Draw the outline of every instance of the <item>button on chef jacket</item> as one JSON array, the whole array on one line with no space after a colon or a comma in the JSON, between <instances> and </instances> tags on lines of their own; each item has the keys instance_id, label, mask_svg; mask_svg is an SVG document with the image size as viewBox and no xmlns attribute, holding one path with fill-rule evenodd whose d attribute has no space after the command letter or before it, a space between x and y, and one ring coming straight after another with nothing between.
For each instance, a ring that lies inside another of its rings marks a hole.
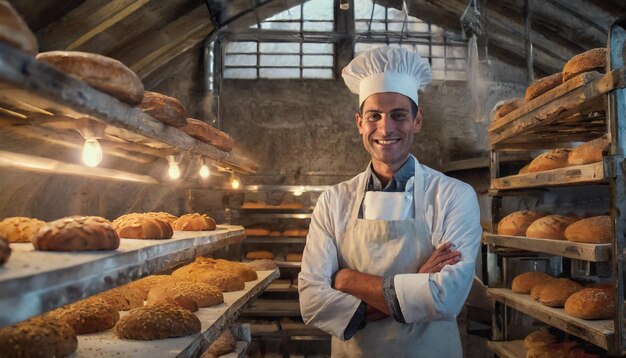
<instances>
[{"instance_id":1,"label":"button on chef jacket","mask_svg":"<svg viewBox=\"0 0 626 358\"><path fill-rule=\"evenodd\" d=\"M384 327L385 331L392 332L397 328L409 334L393 338L380 331L380 338L368 336L367 341L378 340L374 345L380 347L385 353L406 356L417 356L446 351L453 356L461 356L460 343L456 319L470 290L474 273L481 232L479 217L479 209L475 193L471 186L422 165L411 155L409 159L415 160L415 173L423 178L422 193L416 193L414 200L422 200L423 212L414 214L424 216L429 235L426 245L432 251L442 243L451 242L454 249L461 252L461 262L444 267L439 273L423 274L408 272L397 273L390 277L384 277L384 282L393 282L393 299L397 300L400 312L382 320L373 322L367 325ZM350 259L341 256L343 235L359 190L367 186L371 171L368 166L366 171L349 180L333 186L321 195L313 212L299 278L300 309L305 323L313 325L333 335L333 355L337 355L334 346L341 346L346 339L357 340L366 328L349 337L344 336L362 302L358 298L332 288L332 275L342 268L353 268L340 265ZM357 355L368 355L367 351L358 351ZM402 351L403 347L411 347L410 351ZM373 357L377 352L369 351ZM418 262L418 268L425 262ZM396 321L399 316L403 322ZM411 325L399 327L395 325Z\"/></svg>"}]
</instances>

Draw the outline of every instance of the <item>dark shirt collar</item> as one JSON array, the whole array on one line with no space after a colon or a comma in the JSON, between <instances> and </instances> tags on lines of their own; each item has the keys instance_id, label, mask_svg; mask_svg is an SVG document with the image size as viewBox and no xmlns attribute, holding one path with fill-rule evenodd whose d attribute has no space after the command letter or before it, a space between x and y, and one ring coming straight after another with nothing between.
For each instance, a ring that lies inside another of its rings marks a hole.
<instances>
[{"instance_id":1,"label":"dark shirt collar","mask_svg":"<svg viewBox=\"0 0 626 358\"><path fill-rule=\"evenodd\" d=\"M412 156L410 154L408 158L394 175L387 185L383 188L381 182L374 172L371 162L368 168L369 174L367 189L367 191L401 192L404 192L407 183L410 178L414 176L415 167L415 163Z\"/></svg>"}]
</instances>

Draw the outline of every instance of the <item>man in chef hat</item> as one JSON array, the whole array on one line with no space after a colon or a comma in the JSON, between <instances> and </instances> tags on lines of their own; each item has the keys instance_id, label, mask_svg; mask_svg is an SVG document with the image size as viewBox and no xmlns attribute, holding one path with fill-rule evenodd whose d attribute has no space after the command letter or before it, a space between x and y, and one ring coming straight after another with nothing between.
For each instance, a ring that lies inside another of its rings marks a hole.
<instances>
[{"instance_id":1,"label":"man in chef hat","mask_svg":"<svg viewBox=\"0 0 626 358\"><path fill-rule=\"evenodd\" d=\"M475 193L470 186L420 164L410 152L414 136L422 127L422 112L419 106L418 90L429 83L432 77L430 66L416 53L399 48L382 47L357 56L342 72L343 78L350 91L359 95L360 112L354 117L365 148L371 156L371 162L365 171L352 179L334 186L321 195L313 213L299 277L300 308L305 322L332 334L332 357L409 357L461 357L462 351L456 318L470 290L481 233L478 204Z\"/></svg>"}]
</instances>

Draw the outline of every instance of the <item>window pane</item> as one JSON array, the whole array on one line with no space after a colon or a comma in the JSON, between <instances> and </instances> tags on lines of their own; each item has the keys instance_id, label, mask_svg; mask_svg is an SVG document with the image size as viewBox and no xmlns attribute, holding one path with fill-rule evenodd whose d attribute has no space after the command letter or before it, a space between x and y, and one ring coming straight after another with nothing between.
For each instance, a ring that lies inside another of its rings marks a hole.
<instances>
[{"instance_id":1,"label":"window pane","mask_svg":"<svg viewBox=\"0 0 626 358\"><path fill-rule=\"evenodd\" d=\"M466 58L466 48L463 46L449 46L447 49L447 56L450 58Z\"/></svg>"},{"instance_id":2,"label":"window pane","mask_svg":"<svg viewBox=\"0 0 626 358\"><path fill-rule=\"evenodd\" d=\"M333 71L330 69L304 69L303 72L303 78L315 78L332 79L333 77Z\"/></svg>"},{"instance_id":3,"label":"window pane","mask_svg":"<svg viewBox=\"0 0 626 358\"><path fill-rule=\"evenodd\" d=\"M401 22L395 22L391 23L392 22L388 23L388 30L401 33L403 29L403 23ZM405 24L404 27L404 31L405 33L408 32L408 24Z\"/></svg>"},{"instance_id":4,"label":"window pane","mask_svg":"<svg viewBox=\"0 0 626 358\"><path fill-rule=\"evenodd\" d=\"M386 31L385 23L372 23L371 30L371 31L382 32Z\"/></svg>"},{"instance_id":5,"label":"window pane","mask_svg":"<svg viewBox=\"0 0 626 358\"><path fill-rule=\"evenodd\" d=\"M224 69L224 78L241 79L256 79L257 77L256 73L256 69L238 68L226 68L228 69Z\"/></svg>"},{"instance_id":6,"label":"window pane","mask_svg":"<svg viewBox=\"0 0 626 358\"><path fill-rule=\"evenodd\" d=\"M433 69L444 69L445 67L445 63L444 59L433 58L432 61L431 65Z\"/></svg>"},{"instance_id":7,"label":"window pane","mask_svg":"<svg viewBox=\"0 0 626 358\"><path fill-rule=\"evenodd\" d=\"M445 78L445 74L444 70L434 69L432 71L432 78L436 80L442 80Z\"/></svg>"},{"instance_id":8,"label":"window pane","mask_svg":"<svg viewBox=\"0 0 626 358\"><path fill-rule=\"evenodd\" d=\"M297 55L260 55L260 66L286 66L293 67L293 66L300 67L300 57Z\"/></svg>"},{"instance_id":9,"label":"window pane","mask_svg":"<svg viewBox=\"0 0 626 358\"><path fill-rule=\"evenodd\" d=\"M465 68L465 60L461 59L448 59L446 62L446 69L459 70L464 70Z\"/></svg>"},{"instance_id":10,"label":"window pane","mask_svg":"<svg viewBox=\"0 0 626 358\"><path fill-rule=\"evenodd\" d=\"M366 0L360 1L356 0L354 5L355 9L354 8L354 13L355 19L369 19L371 14L373 4L371 0Z\"/></svg>"},{"instance_id":11,"label":"window pane","mask_svg":"<svg viewBox=\"0 0 626 358\"><path fill-rule=\"evenodd\" d=\"M430 55L429 46L427 45L418 45L415 47L417 47L416 49L419 55L423 57L429 57Z\"/></svg>"},{"instance_id":12,"label":"window pane","mask_svg":"<svg viewBox=\"0 0 626 358\"><path fill-rule=\"evenodd\" d=\"M368 30L368 25L367 23L363 21L360 21L355 23L355 29L357 32L366 31Z\"/></svg>"},{"instance_id":13,"label":"window pane","mask_svg":"<svg viewBox=\"0 0 626 358\"><path fill-rule=\"evenodd\" d=\"M263 78L300 78L300 69L288 69L268 68L260 68L260 77Z\"/></svg>"},{"instance_id":14,"label":"window pane","mask_svg":"<svg viewBox=\"0 0 626 358\"><path fill-rule=\"evenodd\" d=\"M433 58L434 57L436 57L443 58L445 53L444 52L444 46L440 45L433 45L431 48Z\"/></svg>"},{"instance_id":15,"label":"window pane","mask_svg":"<svg viewBox=\"0 0 626 358\"><path fill-rule=\"evenodd\" d=\"M303 53L326 53L330 54L334 53L333 49L333 45L329 43L303 43L302 47Z\"/></svg>"},{"instance_id":16,"label":"window pane","mask_svg":"<svg viewBox=\"0 0 626 358\"><path fill-rule=\"evenodd\" d=\"M382 43L357 43L355 46L355 54L359 54L366 51L369 51L382 46L386 45Z\"/></svg>"},{"instance_id":17,"label":"window pane","mask_svg":"<svg viewBox=\"0 0 626 358\"><path fill-rule=\"evenodd\" d=\"M262 23L261 24L261 28L264 29L277 30L298 31L300 28L300 23L298 22L264 22Z\"/></svg>"},{"instance_id":18,"label":"window pane","mask_svg":"<svg viewBox=\"0 0 626 358\"><path fill-rule=\"evenodd\" d=\"M304 22L303 25L303 30L308 31L315 31L320 32L324 31L326 32L330 31L334 31L334 24L331 22Z\"/></svg>"},{"instance_id":19,"label":"window pane","mask_svg":"<svg viewBox=\"0 0 626 358\"><path fill-rule=\"evenodd\" d=\"M251 53L256 53L257 49L257 43L255 42L229 42L228 44L227 42L225 49L226 53L236 52Z\"/></svg>"},{"instance_id":20,"label":"window pane","mask_svg":"<svg viewBox=\"0 0 626 358\"><path fill-rule=\"evenodd\" d=\"M300 18L301 10L301 6L299 5L279 13L271 17L266 20L268 22L275 20L299 20Z\"/></svg>"},{"instance_id":21,"label":"window pane","mask_svg":"<svg viewBox=\"0 0 626 358\"><path fill-rule=\"evenodd\" d=\"M384 20L385 18L386 8L377 4L375 6L374 12L373 19L377 19ZM371 13L371 12L370 13L367 17L369 20ZM370 7L370 12L371 10L371 8Z\"/></svg>"},{"instance_id":22,"label":"window pane","mask_svg":"<svg viewBox=\"0 0 626 358\"><path fill-rule=\"evenodd\" d=\"M422 22L420 23L412 23L408 24L408 27L409 31L414 32L427 33L428 31L428 24Z\"/></svg>"},{"instance_id":23,"label":"window pane","mask_svg":"<svg viewBox=\"0 0 626 358\"><path fill-rule=\"evenodd\" d=\"M272 43L268 42L266 43L260 43L260 47L259 52L262 53L300 53L300 43Z\"/></svg>"},{"instance_id":24,"label":"window pane","mask_svg":"<svg viewBox=\"0 0 626 358\"><path fill-rule=\"evenodd\" d=\"M388 9L388 19L391 20L396 20L403 21L405 17L405 12L400 10L390 7Z\"/></svg>"},{"instance_id":25,"label":"window pane","mask_svg":"<svg viewBox=\"0 0 626 358\"><path fill-rule=\"evenodd\" d=\"M257 56L255 55L228 55L228 53L225 57L224 64L227 66L239 66L256 65Z\"/></svg>"},{"instance_id":26,"label":"window pane","mask_svg":"<svg viewBox=\"0 0 626 358\"><path fill-rule=\"evenodd\" d=\"M334 20L334 13L333 9L334 1L332 0L310 0L303 5L304 17L305 20Z\"/></svg>"},{"instance_id":27,"label":"window pane","mask_svg":"<svg viewBox=\"0 0 626 358\"><path fill-rule=\"evenodd\" d=\"M304 55L303 58L303 66L333 66L333 56L331 55Z\"/></svg>"}]
</instances>

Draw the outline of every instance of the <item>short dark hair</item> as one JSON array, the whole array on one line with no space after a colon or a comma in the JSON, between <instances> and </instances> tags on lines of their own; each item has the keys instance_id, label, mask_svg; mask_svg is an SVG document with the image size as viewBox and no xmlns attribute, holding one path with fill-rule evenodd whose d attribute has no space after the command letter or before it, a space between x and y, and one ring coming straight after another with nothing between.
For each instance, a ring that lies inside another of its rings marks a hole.
<instances>
[{"instance_id":1,"label":"short dark hair","mask_svg":"<svg viewBox=\"0 0 626 358\"><path fill-rule=\"evenodd\" d=\"M417 115L419 106L418 108L418 106L413 100L409 98L409 99L411 106L411 113L414 120ZM362 118L363 114L363 102L360 107L359 110L359 114Z\"/></svg>"}]
</instances>

